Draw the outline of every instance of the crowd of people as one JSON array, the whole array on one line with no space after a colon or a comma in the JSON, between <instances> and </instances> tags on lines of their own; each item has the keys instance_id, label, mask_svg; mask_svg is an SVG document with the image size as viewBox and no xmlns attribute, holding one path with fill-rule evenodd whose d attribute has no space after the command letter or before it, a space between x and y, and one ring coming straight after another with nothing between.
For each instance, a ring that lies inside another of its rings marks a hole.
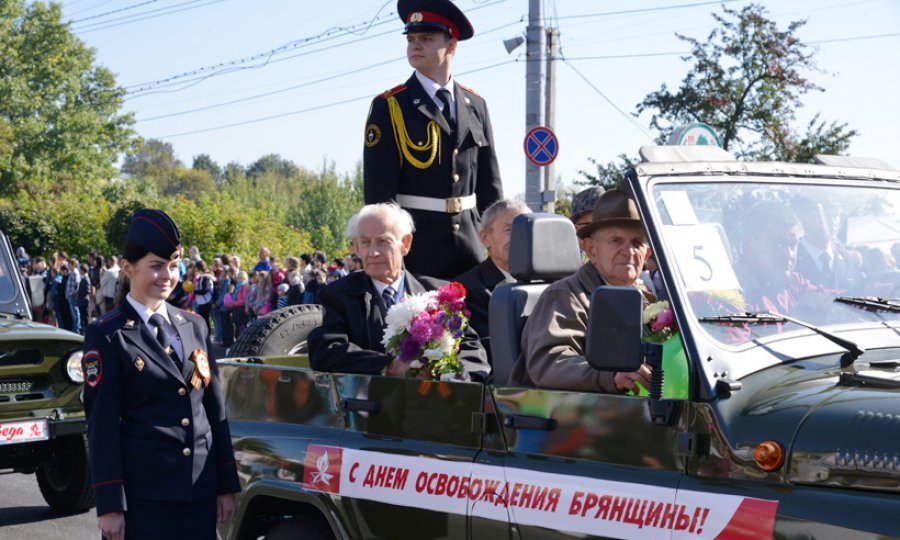
<instances>
[{"instance_id":1,"label":"crowd of people","mask_svg":"<svg viewBox=\"0 0 900 540\"><path fill-rule=\"evenodd\" d=\"M254 319L276 309L296 304L319 304L324 286L362 267L356 254L329 260L322 251L279 259L265 247L259 249L259 261L251 268L245 269L239 256L227 254L216 255L207 262L201 257L199 249L194 245L179 265L180 280L169 301L176 306L196 312L204 318L212 331L217 345L229 348ZM15 255L31 296L34 320L83 334L89 323L112 309L119 303L123 277L117 256L89 253L84 262L63 252L55 252L47 258L40 256L31 258L21 246Z\"/></svg>"}]
</instances>

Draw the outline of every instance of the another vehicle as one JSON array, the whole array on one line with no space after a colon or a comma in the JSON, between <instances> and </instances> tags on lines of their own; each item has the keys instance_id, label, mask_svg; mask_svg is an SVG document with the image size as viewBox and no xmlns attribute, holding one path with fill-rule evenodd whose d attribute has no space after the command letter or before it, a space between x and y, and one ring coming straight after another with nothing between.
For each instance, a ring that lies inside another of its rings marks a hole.
<instances>
[{"instance_id":1,"label":"another vehicle","mask_svg":"<svg viewBox=\"0 0 900 540\"><path fill-rule=\"evenodd\" d=\"M84 512L94 505L86 447L86 424L81 397L83 379L81 361L83 339L80 335L33 321L31 307L7 237L0 232L0 472L35 474L42 495L52 508L65 512Z\"/></svg>"},{"instance_id":2,"label":"another vehicle","mask_svg":"<svg viewBox=\"0 0 900 540\"><path fill-rule=\"evenodd\" d=\"M278 358L220 363L239 471L244 487L233 524L219 531L227 538L385 539L734 538L885 538L900 535L900 348L900 273L888 254L900 239L900 171L858 166L832 158L832 165L740 162L718 149L694 147L647 147L629 178L658 266L680 332L662 347L642 345L641 302L626 291L599 289L591 308L587 358L597 370L631 370L647 357L660 367L650 396L618 395L511 386L505 377L516 358L522 324L546 282L576 270L581 260L571 223L555 215L519 216L514 224L510 268L520 283L498 287L491 302L491 327L495 380L491 383L438 382L314 371L278 365ZM825 253L831 258L814 257L822 274L815 283L799 274L801 257ZM620 351L611 361L601 351Z\"/></svg>"}]
</instances>

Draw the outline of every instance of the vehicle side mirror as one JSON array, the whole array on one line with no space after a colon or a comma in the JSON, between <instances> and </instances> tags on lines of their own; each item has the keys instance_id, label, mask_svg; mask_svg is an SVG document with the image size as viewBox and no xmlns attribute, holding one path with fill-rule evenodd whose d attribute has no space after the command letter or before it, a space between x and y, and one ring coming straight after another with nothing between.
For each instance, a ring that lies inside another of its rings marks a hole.
<instances>
[{"instance_id":1,"label":"vehicle side mirror","mask_svg":"<svg viewBox=\"0 0 900 540\"><path fill-rule=\"evenodd\" d=\"M586 358L590 366L598 371L611 372L633 372L638 370L643 363L644 355L642 339L642 321L643 297L637 289L630 287L600 286L592 294L588 320L585 351Z\"/></svg>"}]
</instances>

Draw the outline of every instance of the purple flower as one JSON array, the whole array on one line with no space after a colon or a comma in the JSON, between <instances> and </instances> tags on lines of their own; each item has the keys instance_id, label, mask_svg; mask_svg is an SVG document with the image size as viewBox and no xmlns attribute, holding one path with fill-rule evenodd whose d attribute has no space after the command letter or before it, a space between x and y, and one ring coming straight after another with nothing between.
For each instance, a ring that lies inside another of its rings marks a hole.
<instances>
[{"instance_id":1,"label":"purple flower","mask_svg":"<svg viewBox=\"0 0 900 540\"><path fill-rule=\"evenodd\" d=\"M401 340L399 347L400 353L398 358L402 361L410 361L418 356L421 349L419 344L413 337L408 337L405 339Z\"/></svg>"},{"instance_id":2,"label":"purple flower","mask_svg":"<svg viewBox=\"0 0 900 540\"><path fill-rule=\"evenodd\" d=\"M424 345L431 339L432 331L432 324L428 314L421 314L414 317L410 324L409 333L419 345Z\"/></svg>"},{"instance_id":3,"label":"purple flower","mask_svg":"<svg viewBox=\"0 0 900 540\"><path fill-rule=\"evenodd\" d=\"M455 314L450 318L449 327L450 330L457 330L461 328L463 320L458 314Z\"/></svg>"},{"instance_id":4,"label":"purple flower","mask_svg":"<svg viewBox=\"0 0 900 540\"><path fill-rule=\"evenodd\" d=\"M454 331L452 335L454 339L458 339L462 338L464 333L463 331L464 330L458 329Z\"/></svg>"}]
</instances>

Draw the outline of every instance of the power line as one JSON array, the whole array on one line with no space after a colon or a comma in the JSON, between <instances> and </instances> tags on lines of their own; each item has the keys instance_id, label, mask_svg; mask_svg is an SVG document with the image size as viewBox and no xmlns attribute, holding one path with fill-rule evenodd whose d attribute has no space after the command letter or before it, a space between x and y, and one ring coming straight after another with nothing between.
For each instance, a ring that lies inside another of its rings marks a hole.
<instances>
[{"instance_id":1,"label":"power line","mask_svg":"<svg viewBox=\"0 0 900 540\"><path fill-rule=\"evenodd\" d=\"M372 99L372 94L365 95L293 111L260 117L249 120L220 125L168 135L160 137L162 139L167 139L225 129L263 122L276 119L314 111L364 100L368 100ZM503 60L505 61L460 73L460 75L466 75L512 63L515 60Z\"/></svg>"},{"instance_id":2,"label":"power line","mask_svg":"<svg viewBox=\"0 0 900 540\"><path fill-rule=\"evenodd\" d=\"M71 21L71 24L77 24L89 20L105 17L109 15L126 11L140 7L157 2L158 0L146 0L146 1L124 7L116 10L110 11L76 20Z\"/></svg>"},{"instance_id":3,"label":"power line","mask_svg":"<svg viewBox=\"0 0 900 540\"><path fill-rule=\"evenodd\" d=\"M891 33L889 34L885 34L862 36L829 39L806 42L811 45L830 43L844 42L874 39L896 37L900 36L900 33Z\"/></svg>"},{"instance_id":4,"label":"power line","mask_svg":"<svg viewBox=\"0 0 900 540\"><path fill-rule=\"evenodd\" d=\"M115 0L106 0L91 5L85 8L79 10L70 14L72 16L79 14L110 3ZM76 0L68 4L69 7L83 0Z\"/></svg>"},{"instance_id":5,"label":"power line","mask_svg":"<svg viewBox=\"0 0 900 540\"><path fill-rule=\"evenodd\" d=\"M583 80L602 98L620 114L624 117L633 125L651 140L653 139L652 135L637 122L632 115L628 114L619 107L609 98L595 85L573 65L568 62L566 58L561 58L561 60Z\"/></svg>"},{"instance_id":6,"label":"power line","mask_svg":"<svg viewBox=\"0 0 900 540\"><path fill-rule=\"evenodd\" d=\"M75 29L76 33L84 34L116 27L155 18L203 7L223 2L226 0L215 0L197 5L193 5L179 9L171 9L177 7L202 1L204 0L192 0L184 3L139 13L121 18L122 22L104 21L87 25L88 27L95 26L87 29L81 28ZM143 18L142 15L148 15ZM128 18L132 20L123 20Z\"/></svg>"},{"instance_id":7,"label":"power line","mask_svg":"<svg viewBox=\"0 0 900 540\"><path fill-rule=\"evenodd\" d=\"M603 12L563 16L556 16L555 20L572 19L579 19L633 14L651 12L672 10L706 6L710 5L732 3L739 0L713 0L709 1L669 6L661 6L648 8Z\"/></svg>"}]
</instances>

